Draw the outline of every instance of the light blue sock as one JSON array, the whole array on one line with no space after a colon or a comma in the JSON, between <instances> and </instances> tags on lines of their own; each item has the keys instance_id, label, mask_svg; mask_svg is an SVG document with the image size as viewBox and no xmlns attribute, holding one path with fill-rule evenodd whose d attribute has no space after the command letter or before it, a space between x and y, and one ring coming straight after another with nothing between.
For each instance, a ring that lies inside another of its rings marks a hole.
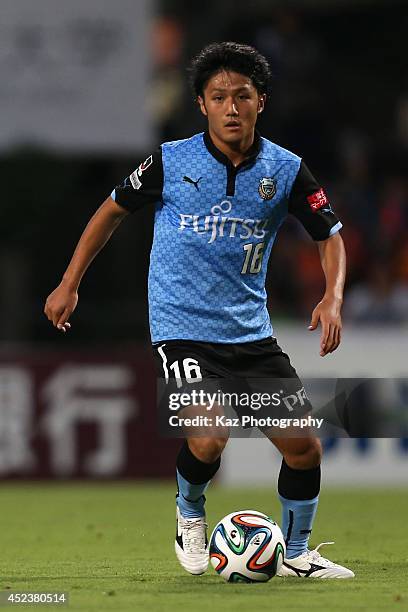
<instances>
[{"instance_id":1,"label":"light blue sock","mask_svg":"<svg viewBox=\"0 0 408 612\"><path fill-rule=\"evenodd\" d=\"M317 508L319 496L309 500L290 500L279 495L282 506L282 530L286 543L286 558L290 559L298 556L307 550L308 542Z\"/></svg>"},{"instance_id":2,"label":"light blue sock","mask_svg":"<svg viewBox=\"0 0 408 612\"><path fill-rule=\"evenodd\" d=\"M181 514L185 518L195 518L205 516L204 508L205 500L204 493L211 481L201 484L192 484L183 477L177 469L176 469L178 489L178 494L176 498L177 504Z\"/></svg>"}]
</instances>

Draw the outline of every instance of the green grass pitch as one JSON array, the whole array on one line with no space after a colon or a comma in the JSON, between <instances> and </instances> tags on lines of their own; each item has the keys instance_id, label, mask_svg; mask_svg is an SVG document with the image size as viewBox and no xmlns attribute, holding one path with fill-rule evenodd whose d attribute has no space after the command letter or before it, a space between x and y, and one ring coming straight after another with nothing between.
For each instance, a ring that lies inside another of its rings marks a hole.
<instances>
[{"instance_id":1,"label":"green grass pitch","mask_svg":"<svg viewBox=\"0 0 408 612\"><path fill-rule=\"evenodd\" d=\"M65 591L70 593L70 607L45 606L47 610L94 610L201 611L300 610L408 610L408 490L323 490L311 542L315 545L322 541L335 540L337 545L324 548L324 553L333 560L347 565L355 571L357 577L353 581L329 580L275 579L263 584L227 584L211 569L203 576L190 576L179 567L173 550L175 519L173 483L132 483L94 484L2 484L0 488L0 590L42 592ZM227 489L214 485L207 494L207 510L210 529L224 515L236 509L252 508L268 513L280 522L279 502L273 489ZM23 606L27 609L38 609L43 606Z\"/></svg>"}]
</instances>

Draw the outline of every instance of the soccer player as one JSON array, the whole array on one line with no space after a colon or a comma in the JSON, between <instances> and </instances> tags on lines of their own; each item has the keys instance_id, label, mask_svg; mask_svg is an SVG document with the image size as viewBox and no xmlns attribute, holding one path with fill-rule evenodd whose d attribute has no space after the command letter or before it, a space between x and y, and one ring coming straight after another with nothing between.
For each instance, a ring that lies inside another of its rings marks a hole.
<instances>
[{"instance_id":1,"label":"soccer player","mask_svg":"<svg viewBox=\"0 0 408 612\"><path fill-rule=\"evenodd\" d=\"M149 203L155 206L154 234L149 271L149 310L151 334L159 375L165 379L201 380L227 377L292 379L300 391L302 385L286 354L282 352L274 336L266 304L265 278L268 260L276 234L288 213L295 215L316 242L326 282L325 293L313 311L309 330L321 325L320 356L324 356L336 350L340 343L342 298L345 275L345 254L338 221L322 188L298 156L260 136L255 128L258 116L264 109L270 76L267 60L252 47L230 42L210 44L191 62L191 79L199 106L208 123L208 130L185 140L164 143L118 186L99 208L86 227L60 284L47 299L45 313L54 326L65 333L70 327L68 320L77 305L79 284L88 266L126 215ZM278 490L282 508L282 528L286 541L286 555L280 576L328 578L350 578L353 572L322 557L317 549L308 550L308 542L317 507L320 487L321 443L312 435L301 437L269 437L283 456L278 482ZM229 436L221 431L219 436L187 436L177 458L177 531L175 549L181 565L191 574L202 574L207 568L209 559L204 506L206 489L219 468L221 454Z\"/></svg>"}]
</instances>

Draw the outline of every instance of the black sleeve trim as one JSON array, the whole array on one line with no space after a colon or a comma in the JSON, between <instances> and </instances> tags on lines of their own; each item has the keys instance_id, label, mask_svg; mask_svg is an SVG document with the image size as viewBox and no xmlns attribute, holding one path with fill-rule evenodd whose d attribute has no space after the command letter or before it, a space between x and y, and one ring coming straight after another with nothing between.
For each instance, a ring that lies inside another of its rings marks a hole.
<instances>
[{"instance_id":1,"label":"black sleeve trim","mask_svg":"<svg viewBox=\"0 0 408 612\"><path fill-rule=\"evenodd\" d=\"M339 222L331 207L330 203L324 191L312 174L304 162L302 161L296 178L293 184L288 203L288 211L297 218L315 241L320 241L328 239L331 231Z\"/></svg>"},{"instance_id":2,"label":"black sleeve trim","mask_svg":"<svg viewBox=\"0 0 408 612\"><path fill-rule=\"evenodd\" d=\"M123 183L115 188L111 197L121 206L130 212L134 212L139 209L148 204L154 204L162 200L162 196L164 180L162 153L161 147L160 147L143 162L125 179Z\"/></svg>"}]
</instances>

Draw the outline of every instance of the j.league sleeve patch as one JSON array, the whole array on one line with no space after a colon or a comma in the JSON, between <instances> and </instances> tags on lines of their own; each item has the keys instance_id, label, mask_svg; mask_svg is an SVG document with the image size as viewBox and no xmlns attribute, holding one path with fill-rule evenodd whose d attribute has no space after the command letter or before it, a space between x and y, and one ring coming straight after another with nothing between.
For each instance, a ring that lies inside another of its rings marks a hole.
<instances>
[{"instance_id":1,"label":"j.league sleeve patch","mask_svg":"<svg viewBox=\"0 0 408 612\"><path fill-rule=\"evenodd\" d=\"M328 199L322 187L321 189L314 193L314 194L307 196L307 200L312 210L316 211L318 210L329 203Z\"/></svg>"}]
</instances>

